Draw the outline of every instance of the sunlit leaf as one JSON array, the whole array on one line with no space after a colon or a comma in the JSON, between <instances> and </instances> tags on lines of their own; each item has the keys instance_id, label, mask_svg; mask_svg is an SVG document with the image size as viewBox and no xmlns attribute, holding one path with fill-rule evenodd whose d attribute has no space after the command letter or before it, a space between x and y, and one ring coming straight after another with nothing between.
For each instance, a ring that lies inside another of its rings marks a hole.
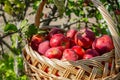
<instances>
[{"instance_id":1,"label":"sunlit leaf","mask_svg":"<svg viewBox=\"0 0 120 80\"><path fill-rule=\"evenodd\" d=\"M28 23L28 19L27 21L26 19L22 21L19 26L21 27L19 28L21 28L25 27Z\"/></svg>"}]
</instances>

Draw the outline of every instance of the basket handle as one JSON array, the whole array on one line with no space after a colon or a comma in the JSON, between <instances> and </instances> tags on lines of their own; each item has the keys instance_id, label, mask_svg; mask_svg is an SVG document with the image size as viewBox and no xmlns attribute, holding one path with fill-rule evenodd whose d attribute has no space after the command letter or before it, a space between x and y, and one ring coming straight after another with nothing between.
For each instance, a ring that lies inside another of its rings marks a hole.
<instances>
[{"instance_id":1,"label":"basket handle","mask_svg":"<svg viewBox=\"0 0 120 80\"><path fill-rule=\"evenodd\" d=\"M42 0L40 3L35 16L35 23L34 23L36 27L39 27L40 23L41 14L43 10L44 6L47 1L48 0Z\"/></svg>"},{"instance_id":2,"label":"basket handle","mask_svg":"<svg viewBox=\"0 0 120 80\"><path fill-rule=\"evenodd\" d=\"M118 34L118 30L117 26L113 20L111 16L102 4L99 0L91 0L94 5L99 11L103 17L106 22L108 26L108 28L110 31L113 41L115 48L115 60L117 70L119 67L120 69L120 47L119 42L120 44L120 38Z\"/></svg>"}]
</instances>

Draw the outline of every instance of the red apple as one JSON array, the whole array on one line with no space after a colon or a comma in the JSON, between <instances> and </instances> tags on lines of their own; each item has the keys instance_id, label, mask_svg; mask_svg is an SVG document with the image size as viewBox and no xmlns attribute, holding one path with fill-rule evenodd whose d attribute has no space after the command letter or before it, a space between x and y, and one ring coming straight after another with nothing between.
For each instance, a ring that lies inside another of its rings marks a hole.
<instances>
[{"instance_id":1,"label":"red apple","mask_svg":"<svg viewBox=\"0 0 120 80\"><path fill-rule=\"evenodd\" d=\"M70 49L66 49L63 51L63 55L61 60L67 60L74 61L78 60L78 56L76 52L74 50Z\"/></svg>"},{"instance_id":2,"label":"red apple","mask_svg":"<svg viewBox=\"0 0 120 80\"><path fill-rule=\"evenodd\" d=\"M115 12L116 15L120 15L120 10L118 9L116 9Z\"/></svg>"},{"instance_id":3,"label":"red apple","mask_svg":"<svg viewBox=\"0 0 120 80\"><path fill-rule=\"evenodd\" d=\"M66 35L69 39L70 38L74 39L74 37L77 32L77 30L73 29L71 29L67 31Z\"/></svg>"},{"instance_id":4,"label":"red apple","mask_svg":"<svg viewBox=\"0 0 120 80\"><path fill-rule=\"evenodd\" d=\"M90 59L94 57L93 55L89 54L85 54L83 57L83 59Z\"/></svg>"},{"instance_id":5,"label":"red apple","mask_svg":"<svg viewBox=\"0 0 120 80\"><path fill-rule=\"evenodd\" d=\"M82 59L85 53L85 51L82 47L78 46L73 46L72 49L73 50L78 54L80 60L81 59Z\"/></svg>"},{"instance_id":6,"label":"red apple","mask_svg":"<svg viewBox=\"0 0 120 80\"><path fill-rule=\"evenodd\" d=\"M59 28L55 27L51 28L51 29L48 34L48 38L50 39L54 34L63 33L63 30Z\"/></svg>"},{"instance_id":7,"label":"red apple","mask_svg":"<svg viewBox=\"0 0 120 80\"><path fill-rule=\"evenodd\" d=\"M108 35L104 35L100 37L95 39L95 40L92 45L93 50L94 49L101 54L111 51L114 47L113 42L110 36Z\"/></svg>"},{"instance_id":8,"label":"red apple","mask_svg":"<svg viewBox=\"0 0 120 80\"><path fill-rule=\"evenodd\" d=\"M85 56L84 54L83 59L89 59L96 56L99 56L99 53L94 49L87 49L85 52Z\"/></svg>"},{"instance_id":9,"label":"red apple","mask_svg":"<svg viewBox=\"0 0 120 80\"><path fill-rule=\"evenodd\" d=\"M44 37L38 34L34 35L33 35L31 39L30 46L31 44L32 49L37 51L38 50L38 46L43 40L44 42Z\"/></svg>"},{"instance_id":10,"label":"red apple","mask_svg":"<svg viewBox=\"0 0 120 80\"><path fill-rule=\"evenodd\" d=\"M54 34L50 40L50 46L52 47L63 46L65 48L69 48L70 44L69 40L66 38L68 37L66 37L62 34Z\"/></svg>"},{"instance_id":11,"label":"red apple","mask_svg":"<svg viewBox=\"0 0 120 80\"><path fill-rule=\"evenodd\" d=\"M60 59L62 57L62 53L60 49L55 47L53 48L48 49L44 55L45 56L51 59L52 58Z\"/></svg>"},{"instance_id":12,"label":"red apple","mask_svg":"<svg viewBox=\"0 0 120 80\"><path fill-rule=\"evenodd\" d=\"M63 52L65 49L63 46L57 46L59 47L55 47L57 48Z\"/></svg>"},{"instance_id":13,"label":"red apple","mask_svg":"<svg viewBox=\"0 0 120 80\"><path fill-rule=\"evenodd\" d=\"M93 31L92 33L92 30L88 28L83 28L85 29L82 29L78 32L76 33L75 38L75 43L80 46L84 48L90 48L91 47L93 42L95 38L95 35Z\"/></svg>"},{"instance_id":14,"label":"red apple","mask_svg":"<svg viewBox=\"0 0 120 80\"><path fill-rule=\"evenodd\" d=\"M45 55L45 53L50 47L49 41L47 40L42 42L41 42L38 47L38 52L43 55L44 53Z\"/></svg>"},{"instance_id":15,"label":"red apple","mask_svg":"<svg viewBox=\"0 0 120 80\"><path fill-rule=\"evenodd\" d=\"M71 48L76 45L75 41L73 40L75 39L69 38L68 39L70 43L70 47L68 48Z\"/></svg>"}]
</instances>

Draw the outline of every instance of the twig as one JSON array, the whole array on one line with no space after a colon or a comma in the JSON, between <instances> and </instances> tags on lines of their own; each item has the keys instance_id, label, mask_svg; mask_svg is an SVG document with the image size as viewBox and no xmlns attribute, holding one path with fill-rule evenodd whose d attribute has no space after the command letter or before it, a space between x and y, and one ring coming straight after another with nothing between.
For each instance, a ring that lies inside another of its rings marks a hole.
<instances>
[{"instance_id":1,"label":"twig","mask_svg":"<svg viewBox=\"0 0 120 80\"><path fill-rule=\"evenodd\" d=\"M26 0L24 1L26 5L24 12L23 16L24 14L24 18L25 18L27 11L30 6L30 3L34 3L31 1Z\"/></svg>"},{"instance_id":2,"label":"twig","mask_svg":"<svg viewBox=\"0 0 120 80\"><path fill-rule=\"evenodd\" d=\"M119 4L117 0L115 0L115 2L117 6L118 10L119 8Z\"/></svg>"},{"instance_id":3,"label":"twig","mask_svg":"<svg viewBox=\"0 0 120 80\"><path fill-rule=\"evenodd\" d=\"M74 24L81 22L84 22L82 21L78 20L72 23L67 24L63 24L64 27L66 28Z\"/></svg>"},{"instance_id":4,"label":"twig","mask_svg":"<svg viewBox=\"0 0 120 80\"><path fill-rule=\"evenodd\" d=\"M2 54L4 54L4 51L2 43L0 43L1 48L0 55L0 59L2 59Z\"/></svg>"},{"instance_id":5,"label":"twig","mask_svg":"<svg viewBox=\"0 0 120 80\"><path fill-rule=\"evenodd\" d=\"M7 23L7 22L4 12L2 14L3 19L5 23L6 25Z\"/></svg>"},{"instance_id":6,"label":"twig","mask_svg":"<svg viewBox=\"0 0 120 80\"><path fill-rule=\"evenodd\" d=\"M10 45L5 42L5 41L1 39L0 41L12 52L15 53L17 52L13 50Z\"/></svg>"},{"instance_id":7,"label":"twig","mask_svg":"<svg viewBox=\"0 0 120 80\"><path fill-rule=\"evenodd\" d=\"M2 16L5 23L6 25L7 23L7 19L6 21L5 13L3 9L3 8L2 4L0 7L0 11L2 11L1 17Z\"/></svg>"},{"instance_id":8,"label":"twig","mask_svg":"<svg viewBox=\"0 0 120 80\"><path fill-rule=\"evenodd\" d=\"M1 49L1 54L0 55L4 54L4 51L2 43L0 43Z\"/></svg>"},{"instance_id":9,"label":"twig","mask_svg":"<svg viewBox=\"0 0 120 80\"><path fill-rule=\"evenodd\" d=\"M48 17L49 19L52 15L53 17L57 11L57 6L56 8L55 4L51 12ZM42 26L44 26L49 25L52 20L52 19L47 20L49 21L44 22Z\"/></svg>"},{"instance_id":10,"label":"twig","mask_svg":"<svg viewBox=\"0 0 120 80\"><path fill-rule=\"evenodd\" d=\"M50 5L46 5L46 8L48 8L52 10L53 9Z\"/></svg>"},{"instance_id":11,"label":"twig","mask_svg":"<svg viewBox=\"0 0 120 80\"><path fill-rule=\"evenodd\" d=\"M20 31L22 29L20 29L14 32L8 33L4 35L1 37L0 36L0 40L6 37L16 33Z\"/></svg>"},{"instance_id":12,"label":"twig","mask_svg":"<svg viewBox=\"0 0 120 80\"><path fill-rule=\"evenodd\" d=\"M56 17L48 18L41 21L39 22L41 23L47 21L54 19L57 19L59 16Z\"/></svg>"},{"instance_id":13,"label":"twig","mask_svg":"<svg viewBox=\"0 0 120 80\"><path fill-rule=\"evenodd\" d=\"M17 31L6 34L1 37L0 38L1 43L2 43L9 49L10 49L11 52L15 53L17 52L13 50L10 45L9 45L2 39L13 34L17 33L18 32L22 30L20 29L18 30Z\"/></svg>"}]
</instances>

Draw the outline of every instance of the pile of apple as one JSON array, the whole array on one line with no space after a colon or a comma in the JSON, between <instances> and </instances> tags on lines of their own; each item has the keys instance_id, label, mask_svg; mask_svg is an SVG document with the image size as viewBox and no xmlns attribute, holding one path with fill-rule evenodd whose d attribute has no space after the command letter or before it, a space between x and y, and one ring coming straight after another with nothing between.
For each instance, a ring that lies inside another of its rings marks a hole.
<instances>
[{"instance_id":1,"label":"pile of apple","mask_svg":"<svg viewBox=\"0 0 120 80\"><path fill-rule=\"evenodd\" d=\"M51 28L49 32L46 36L43 36L39 34L33 35L31 39L30 44L33 50L37 51L40 55L42 55L51 59L51 58L55 58L61 60L69 60L74 61L82 59L89 59L93 57L102 55L103 54L111 51L114 47L113 42L111 38L111 36L107 35L106 34L101 36L97 37L93 31L91 29L87 28L80 29L79 31L74 29L71 29L65 32L62 31L62 29L54 27L55 28Z\"/></svg>"}]
</instances>

